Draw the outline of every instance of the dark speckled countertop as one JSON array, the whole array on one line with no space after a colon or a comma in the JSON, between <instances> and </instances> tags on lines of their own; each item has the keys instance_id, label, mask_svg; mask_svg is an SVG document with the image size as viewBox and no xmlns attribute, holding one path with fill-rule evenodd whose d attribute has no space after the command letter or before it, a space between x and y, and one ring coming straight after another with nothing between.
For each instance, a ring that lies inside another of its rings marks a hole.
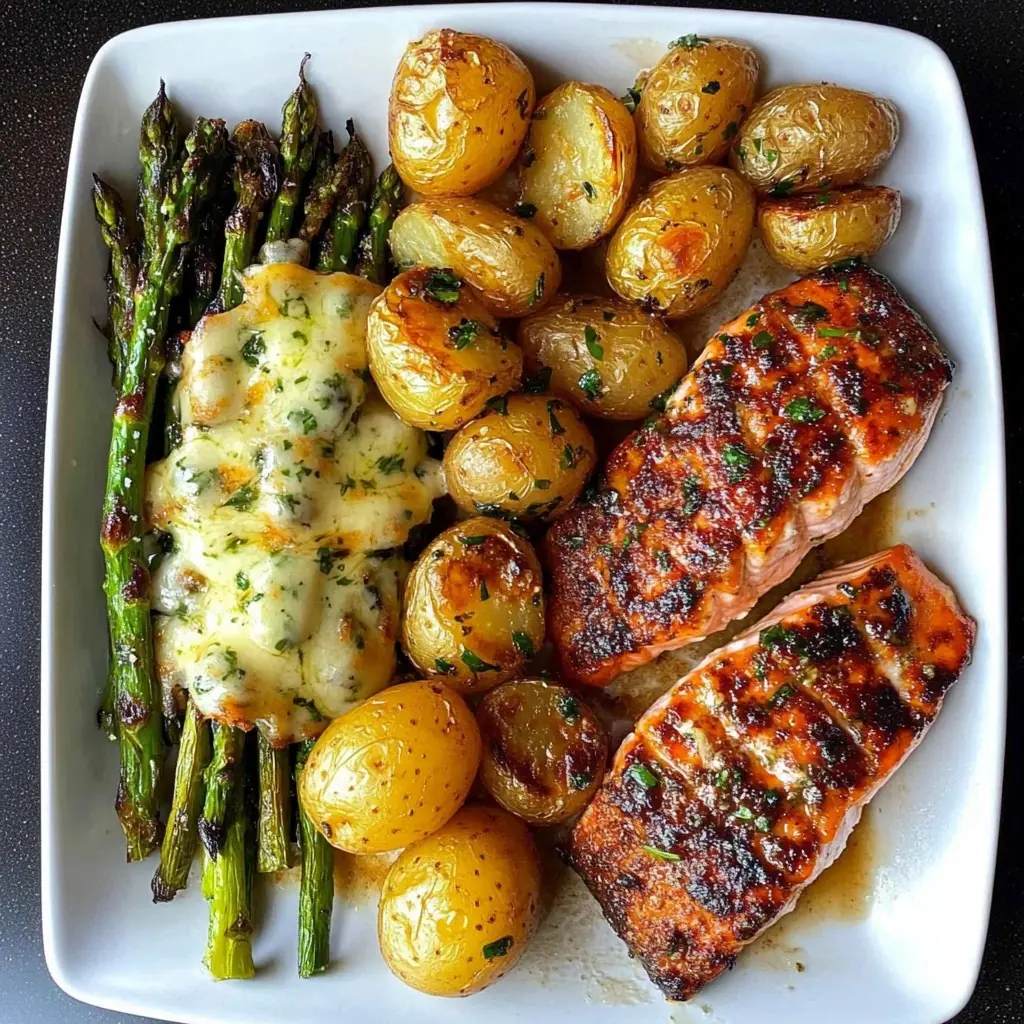
<instances>
[{"instance_id":1,"label":"dark speckled countertop","mask_svg":"<svg viewBox=\"0 0 1024 1024\"><path fill-rule=\"evenodd\" d=\"M0 882L0 1024L128 1020L124 1016L83 1006L61 993L49 978L42 955L39 897L38 758L39 579L42 458L53 281L67 157L80 88L92 57L106 39L130 28L157 21L339 6L307 0L257 3L244 0L96 0L60 6L29 0L17 4L0 2L0 346L0 551L0 692L0 834L3 844L3 878ZM1024 206L1020 196L1024 152L1024 66L1018 46L1024 21L1022 0L784 0L755 1L724 6L879 21L929 36L949 53L963 85L979 158L990 230L1003 352L1018 350L1022 343L1020 324L1011 311L1020 303ZM1024 747L1017 742L1016 724L1024 725L1024 700L1018 694L1024 650L1020 594L1011 586L1010 715L1002 831L991 925L979 985L956 1024L1024 1023L1024 873L1018 868L1021 806L1018 787L1024 786ZM1015 456L1017 442L1024 442L1024 414L1012 388L1006 392L1011 524L1022 507L1022 464ZM1012 532L1009 541L1011 572L1022 567L1022 545Z\"/></svg>"}]
</instances>

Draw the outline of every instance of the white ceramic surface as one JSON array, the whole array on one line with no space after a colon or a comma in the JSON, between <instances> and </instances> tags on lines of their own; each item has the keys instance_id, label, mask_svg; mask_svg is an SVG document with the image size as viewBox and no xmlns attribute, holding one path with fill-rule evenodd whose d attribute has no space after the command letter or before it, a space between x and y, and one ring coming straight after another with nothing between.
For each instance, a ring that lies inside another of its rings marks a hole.
<instances>
[{"instance_id":1,"label":"white ceramic surface","mask_svg":"<svg viewBox=\"0 0 1024 1024\"><path fill-rule=\"evenodd\" d=\"M1005 541L1003 440L998 353L986 232L974 152L958 83L945 54L922 37L866 24L753 13L616 6L498 4L356 10L171 24L140 29L110 41L97 55L84 87L72 146L57 273L46 447L41 697L43 926L47 961L57 983L79 999L131 1012L187 1021L378 1020L542 1022L585 1015L591 1021L768 1022L940 1022L961 1007L974 986L987 924L998 822L1005 714ZM577 887L564 895L519 969L494 988L469 1000L449 1001L419 996L388 975L376 949L373 902L336 906L332 943L336 966L326 976L302 982L295 975L296 890L280 886L263 898L255 950L260 973L253 982L215 984L200 966L206 923L205 905L196 890L163 907L148 900L153 862L127 867L113 807L117 759L94 725L107 656L97 533L112 401L107 360L92 321L104 319L103 250L90 207L89 174L93 169L131 192L139 118L163 75L178 110L236 119L255 116L275 126L304 51L326 124L337 129L352 115L379 160L384 158L386 101L391 75L406 41L443 25L499 37L529 61L543 87L562 77L598 81L621 93L670 40L687 32L738 37L755 45L765 61L764 85L825 79L886 94L901 108L904 135L882 178L905 194L903 224L877 261L935 330L959 367L932 439L899 490L905 515L897 530L954 588L980 625L976 654L928 739L870 807L875 849L870 898L861 916L800 917L685 1006L666 1006Z\"/></svg>"}]
</instances>

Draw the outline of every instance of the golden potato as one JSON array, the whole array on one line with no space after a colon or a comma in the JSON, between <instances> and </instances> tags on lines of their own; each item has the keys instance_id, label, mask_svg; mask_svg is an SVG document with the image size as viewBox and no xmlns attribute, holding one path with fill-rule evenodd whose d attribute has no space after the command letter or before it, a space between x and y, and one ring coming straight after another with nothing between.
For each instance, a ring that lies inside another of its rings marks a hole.
<instances>
[{"instance_id":1,"label":"golden potato","mask_svg":"<svg viewBox=\"0 0 1024 1024\"><path fill-rule=\"evenodd\" d=\"M778 262L800 274L806 274L843 259L871 256L890 238L899 223L901 208L900 192L886 187L877 186L824 192L763 201L758 210L758 221L766 251Z\"/></svg>"},{"instance_id":2,"label":"golden potato","mask_svg":"<svg viewBox=\"0 0 1024 1024\"><path fill-rule=\"evenodd\" d=\"M622 101L604 87L572 81L563 83L541 100L534 114L520 164L521 212L532 212L533 221L558 249L581 249L593 244L612 230L624 211L636 177L636 132L632 120Z\"/></svg>"},{"instance_id":3,"label":"golden potato","mask_svg":"<svg viewBox=\"0 0 1024 1024\"><path fill-rule=\"evenodd\" d=\"M299 799L307 815L333 846L351 853L377 853L397 849L436 831L459 809L469 793L481 756L479 731L472 713L459 695L438 680L406 683L387 688L330 723L308 756L299 784Z\"/></svg>"},{"instance_id":4,"label":"golden potato","mask_svg":"<svg viewBox=\"0 0 1024 1024\"><path fill-rule=\"evenodd\" d=\"M518 962L538 923L541 874L536 849L526 826L499 808L476 805L463 808L442 830L408 847L393 864L384 881L378 911L378 934L381 951L389 968L402 981L421 992L442 996L466 996L496 982Z\"/></svg>"},{"instance_id":5,"label":"golden potato","mask_svg":"<svg viewBox=\"0 0 1024 1024\"><path fill-rule=\"evenodd\" d=\"M535 98L534 82L528 68L509 48L490 38L444 29L432 31L407 47L394 76L389 102L388 127L390 154L401 179L422 195L470 195L498 179L512 163L527 132Z\"/></svg>"},{"instance_id":6,"label":"golden potato","mask_svg":"<svg viewBox=\"0 0 1024 1024\"><path fill-rule=\"evenodd\" d=\"M830 84L785 86L771 91L757 102L740 129L730 152L730 164L761 194L781 195L855 184L875 174L890 157L900 136L897 108L890 100L867 93Z\"/></svg>"},{"instance_id":7,"label":"golden potato","mask_svg":"<svg viewBox=\"0 0 1024 1024\"><path fill-rule=\"evenodd\" d=\"M649 312L672 317L689 316L710 304L736 275L748 247L755 215L755 202L752 190L738 174L723 167L694 167L655 182L626 215L613 236L606 255L606 272L611 287L623 298L638 302Z\"/></svg>"},{"instance_id":8,"label":"golden potato","mask_svg":"<svg viewBox=\"0 0 1024 1024\"><path fill-rule=\"evenodd\" d=\"M539 680L520 680L503 684L484 697L476 710L484 750L479 779L486 790L502 807L533 825L544 826L562 823L583 810L601 783L608 753L607 737L592 710L567 688Z\"/></svg>"},{"instance_id":9,"label":"golden potato","mask_svg":"<svg viewBox=\"0 0 1024 1024\"><path fill-rule=\"evenodd\" d=\"M390 236L391 251L399 267L425 266L449 268L478 292L485 307L497 317L518 317L542 306L556 293L561 280L561 267L557 254L541 231L524 218L514 216L483 200L472 198L430 200L409 204L396 218Z\"/></svg>"},{"instance_id":10,"label":"golden potato","mask_svg":"<svg viewBox=\"0 0 1024 1024\"><path fill-rule=\"evenodd\" d=\"M486 413L461 429L449 443L442 463L450 495L464 511L536 520L548 520L573 503L596 464L595 445L589 430L571 405L550 394L515 394L493 403Z\"/></svg>"},{"instance_id":11,"label":"golden potato","mask_svg":"<svg viewBox=\"0 0 1024 1024\"><path fill-rule=\"evenodd\" d=\"M753 103L760 67L757 55L749 46L726 39L707 39L690 35L677 40L645 77L635 115L638 140L642 160L655 170L672 172L686 166L720 162L726 154L742 120Z\"/></svg>"},{"instance_id":12,"label":"golden potato","mask_svg":"<svg viewBox=\"0 0 1024 1024\"><path fill-rule=\"evenodd\" d=\"M406 583L402 629L404 650L419 670L427 674L444 676L446 683L462 693L483 691L520 672L543 642L545 625L541 567L530 543L513 532L507 524L493 518L478 517L460 522L441 533L420 555Z\"/></svg>"},{"instance_id":13,"label":"golden potato","mask_svg":"<svg viewBox=\"0 0 1024 1024\"><path fill-rule=\"evenodd\" d=\"M588 414L602 418L627 421L641 419L663 405L663 394L685 374L688 362L686 348L662 321L621 300L586 296L564 296L540 312L518 321L518 337L530 375L550 371L550 390L567 397Z\"/></svg>"},{"instance_id":14,"label":"golden potato","mask_svg":"<svg viewBox=\"0 0 1024 1024\"><path fill-rule=\"evenodd\" d=\"M372 303L367 319L366 340L370 369L381 395L404 422L424 430L455 430L478 414L489 399L517 387L522 373L522 352L502 337L497 323L470 288L448 270L419 268L399 274Z\"/></svg>"}]
</instances>

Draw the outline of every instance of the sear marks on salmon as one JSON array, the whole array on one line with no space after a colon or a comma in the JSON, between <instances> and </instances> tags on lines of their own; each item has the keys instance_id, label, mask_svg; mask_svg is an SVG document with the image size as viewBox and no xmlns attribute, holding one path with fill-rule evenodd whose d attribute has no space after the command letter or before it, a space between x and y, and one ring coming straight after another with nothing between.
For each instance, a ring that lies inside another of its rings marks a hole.
<instances>
[{"instance_id":1,"label":"sear marks on salmon","mask_svg":"<svg viewBox=\"0 0 1024 1024\"><path fill-rule=\"evenodd\" d=\"M961 611L952 592L923 566L910 547L900 546L826 574L790 596L764 620L705 660L648 710L621 746L605 783L576 826L570 840L570 860L601 905L606 917L668 998L686 999L732 964L741 948L793 907L802 890L839 855L865 804L908 756L938 715L944 696L969 660L976 627Z\"/></svg>"},{"instance_id":2,"label":"sear marks on salmon","mask_svg":"<svg viewBox=\"0 0 1024 1024\"><path fill-rule=\"evenodd\" d=\"M562 517L547 534L546 545L553 594L548 627L566 678L599 686L666 651L699 640L747 612L764 592L789 577L811 547L843 531L873 497L893 486L909 468L927 439L953 368L928 330L884 277L863 265L809 276L771 294L723 328L709 343L670 400L665 414L618 445L590 497Z\"/></svg>"}]
</instances>

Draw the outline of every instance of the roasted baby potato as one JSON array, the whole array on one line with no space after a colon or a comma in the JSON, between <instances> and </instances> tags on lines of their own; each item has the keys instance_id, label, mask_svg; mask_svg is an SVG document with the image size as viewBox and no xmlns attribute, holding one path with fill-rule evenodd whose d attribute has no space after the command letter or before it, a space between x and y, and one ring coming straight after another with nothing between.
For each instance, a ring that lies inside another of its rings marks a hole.
<instances>
[{"instance_id":1,"label":"roasted baby potato","mask_svg":"<svg viewBox=\"0 0 1024 1024\"><path fill-rule=\"evenodd\" d=\"M533 825L544 826L562 823L583 810L601 783L608 752L606 734L591 709L568 689L540 680L522 680L506 683L486 695L476 710L484 746L479 781L499 805Z\"/></svg>"},{"instance_id":2,"label":"roasted baby potato","mask_svg":"<svg viewBox=\"0 0 1024 1024\"><path fill-rule=\"evenodd\" d=\"M664 393L675 386L686 371L688 359L685 347L662 321L619 299L582 296L561 297L542 311L518 321L518 338L531 377L550 371L550 389L570 399L587 414L602 418L627 421L641 419L664 406Z\"/></svg>"},{"instance_id":3,"label":"roasted baby potato","mask_svg":"<svg viewBox=\"0 0 1024 1024\"><path fill-rule=\"evenodd\" d=\"M378 934L381 951L389 968L402 981L419 991L438 996L466 996L496 982L516 964L533 934L539 917L540 867L533 841L525 825L499 808L475 805L463 808L442 830L408 847L393 864L384 881L378 909Z\"/></svg>"},{"instance_id":4,"label":"roasted baby potato","mask_svg":"<svg viewBox=\"0 0 1024 1024\"><path fill-rule=\"evenodd\" d=\"M682 37L671 44L670 49L649 72L644 82L635 115L641 157L647 165L659 171L670 172L686 166L721 162L745 115L753 103L760 67L757 55L749 46L726 39L704 39L693 35Z\"/></svg>"},{"instance_id":5,"label":"roasted baby potato","mask_svg":"<svg viewBox=\"0 0 1024 1024\"><path fill-rule=\"evenodd\" d=\"M484 305L495 317L518 317L540 307L556 293L561 279L561 267L557 254L541 231L526 219L509 214L488 202L473 198L429 200L410 204L396 218L390 236L393 256L400 267L424 266L449 268L478 292Z\"/></svg>"},{"instance_id":6,"label":"roasted baby potato","mask_svg":"<svg viewBox=\"0 0 1024 1024\"><path fill-rule=\"evenodd\" d=\"M711 303L735 276L746 252L754 223L755 204L753 191L740 176L724 167L695 167L655 182L625 216L611 240L606 257L606 273L612 289L624 298L640 303L646 311L672 317L689 316Z\"/></svg>"},{"instance_id":7,"label":"roasted baby potato","mask_svg":"<svg viewBox=\"0 0 1024 1024\"><path fill-rule=\"evenodd\" d=\"M528 68L510 49L490 38L443 29L429 32L421 39L409 44L397 68L391 90L388 117L389 145L392 159L401 179L422 195L470 195L498 179L512 163L527 132L535 98L534 82Z\"/></svg>"},{"instance_id":8,"label":"roasted baby potato","mask_svg":"<svg viewBox=\"0 0 1024 1024\"><path fill-rule=\"evenodd\" d=\"M806 274L843 259L871 256L890 238L899 223L901 208L900 192L886 187L876 186L765 200L758 208L758 221L765 248L776 261L800 274Z\"/></svg>"},{"instance_id":9,"label":"roasted baby potato","mask_svg":"<svg viewBox=\"0 0 1024 1024\"><path fill-rule=\"evenodd\" d=\"M441 533L421 554L408 577L405 592L402 631L404 649L418 669L427 674L444 676L447 684L462 693L479 692L519 673L544 640L545 625L541 567L530 543L513 532L507 524L493 518L478 517L460 522Z\"/></svg>"},{"instance_id":10,"label":"roasted baby potato","mask_svg":"<svg viewBox=\"0 0 1024 1024\"><path fill-rule=\"evenodd\" d=\"M333 846L351 853L376 853L397 849L436 831L458 811L468 794L479 764L481 751L478 727L470 709L456 692L437 680L412 682L387 688L329 724L311 752L299 783L299 798L306 813Z\"/></svg>"},{"instance_id":11,"label":"roasted baby potato","mask_svg":"<svg viewBox=\"0 0 1024 1024\"><path fill-rule=\"evenodd\" d=\"M518 385L523 363L521 351L502 337L496 322L467 284L446 269L418 268L398 275L372 303L367 319L366 342L371 372L383 397L403 421L422 430L455 430L480 413L488 399L505 393Z\"/></svg>"},{"instance_id":12,"label":"roasted baby potato","mask_svg":"<svg viewBox=\"0 0 1024 1024\"><path fill-rule=\"evenodd\" d=\"M533 221L558 249L583 249L610 232L624 211L635 180L637 159L636 134L632 119L622 101L604 87L572 81L563 83L541 100L534 114L520 164L521 210L532 212Z\"/></svg>"},{"instance_id":13,"label":"roasted baby potato","mask_svg":"<svg viewBox=\"0 0 1024 1024\"><path fill-rule=\"evenodd\" d=\"M899 136L899 116L893 102L871 94L834 85L787 85L771 91L758 101L741 127L730 152L730 164L761 194L781 195L851 185L873 176L891 156Z\"/></svg>"},{"instance_id":14,"label":"roasted baby potato","mask_svg":"<svg viewBox=\"0 0 1024 1024\"><path fill-rule=\"evenodd\" d=\"M569 506L579 494L596 463L595 445L589 430L572 406L551 394L515 394L493 403L485 414L463 427L452 439L445 452L443 466L450 495L465 512L547 521Z\"/></svg>"}]
</instances>

